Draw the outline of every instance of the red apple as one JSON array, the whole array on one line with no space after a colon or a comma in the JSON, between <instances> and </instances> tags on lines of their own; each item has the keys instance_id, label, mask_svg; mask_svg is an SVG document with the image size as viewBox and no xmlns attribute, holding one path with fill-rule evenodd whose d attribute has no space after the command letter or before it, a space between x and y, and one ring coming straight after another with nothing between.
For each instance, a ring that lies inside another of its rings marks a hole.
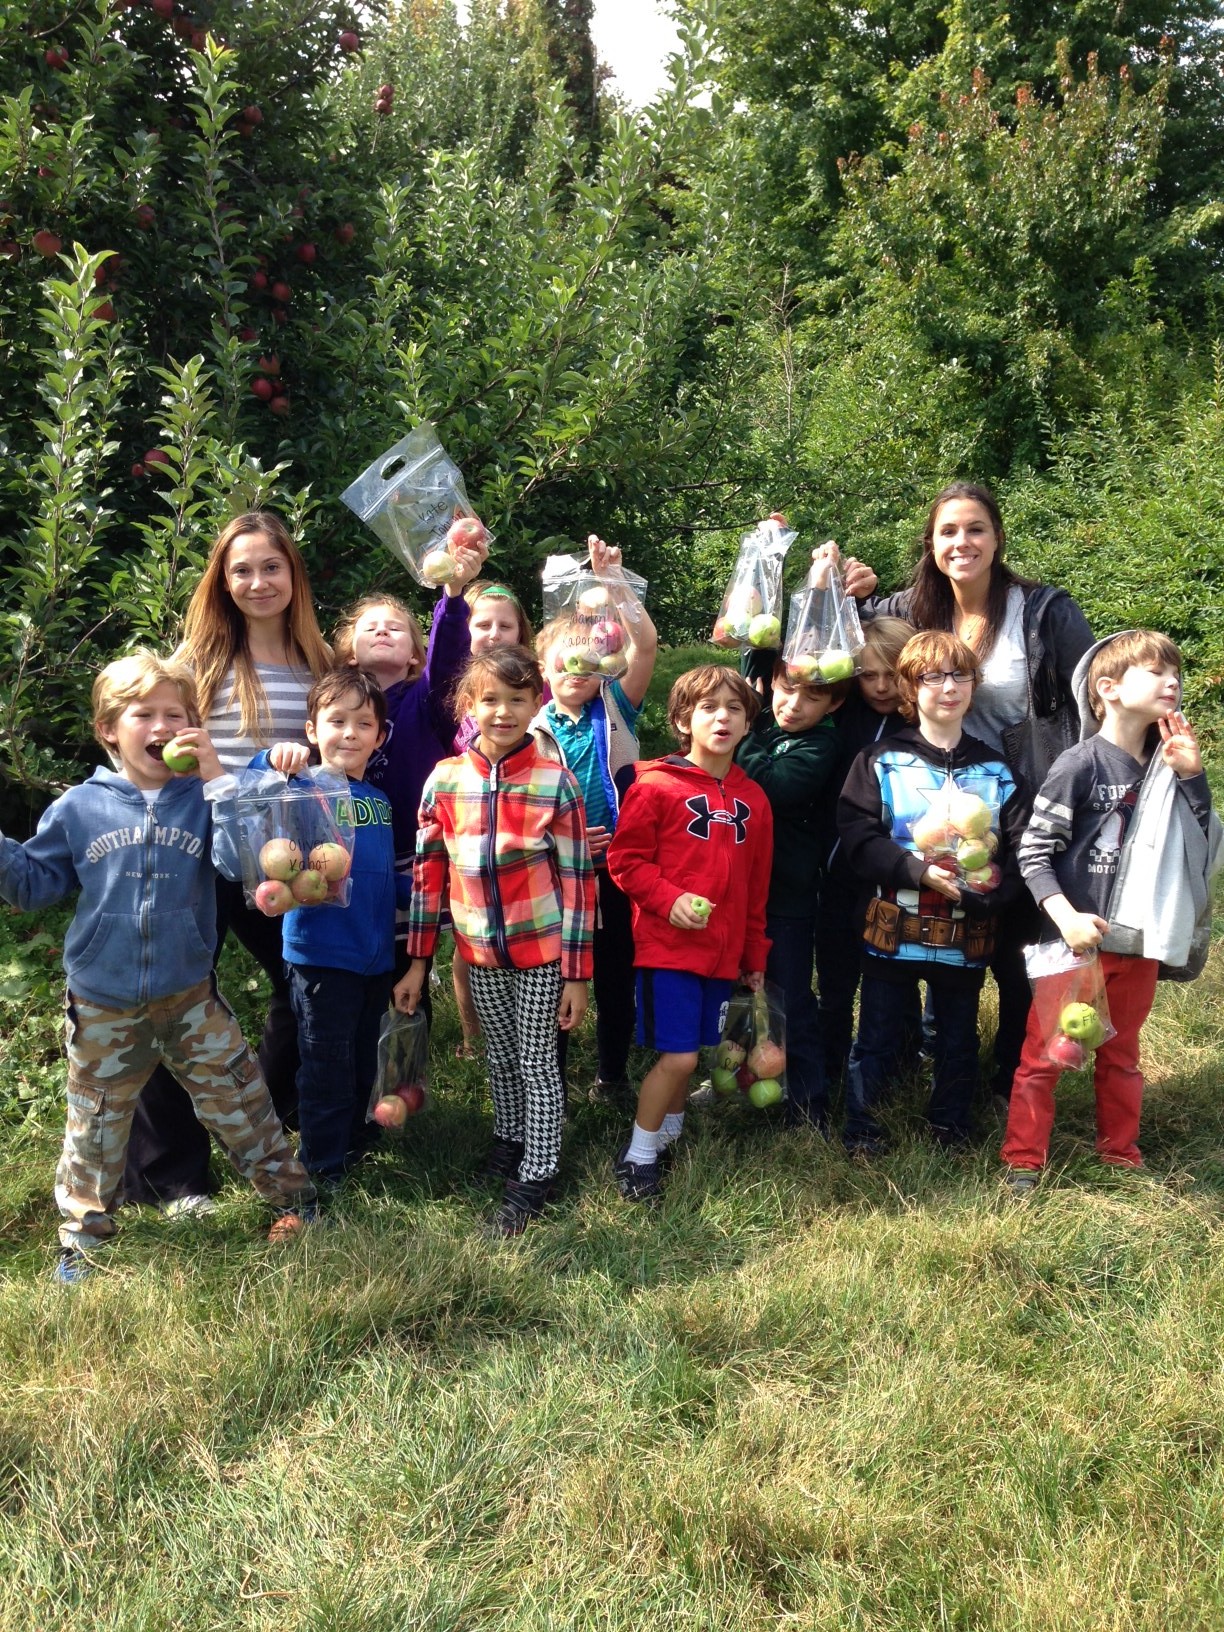
<instances>
[{"instance_id":1,"label":"red apple","mask_svg":"<svg viewBox=\"0 0 1224 1632\"><path fill-rule=\"evenodd\" d=\"M290 304L293 292L290 286L283 281L278 281L272 284L271 291L272 298L284 305Z\"/></svg>"},{"instance_id":2,"label":"red apple","mask_svg":"<svg viewBox=\"0 0 1224 1632\"><path fill-rule=\"evenodd\" d=\"M207 41L207 36L205 30L197 29L192 31L190 38L190 44L192 49L198 52L202 52L205 48Z\"/></svg>"},{"instance_id":3,"label":"red apple","mask_svg":"<svg viewBox=\"0 0 1224 1632\"><path fill-rule=\"evenodd\" d=\"M250 282L250 287L255 290L261 292L266 290L269 284L269 280L266 273L261 270L257 270L252 276Z\"/></svg>"},{"instance_id":4,"label":"red apple","mask_svg":"<svg viewBox=\"0 0 1224 1632\"><path fill-rule=\"evenodd\" d=\"M133 213L137 225L144 230L151 230L156 222L156 213L152 206L146 203L136 207Z\"/></svg>"},{"instance_id":5,"label":"red apple","mask_svg":"<svg viewBox=\"0 0 1224 1632\"><path fill-rule=\"evenodd\" d=\"M144 456L144 463L146 468L154 465L169 466L170 462L169 456L161 449L155 448L147 451Z\"/></svg>"},{"instance_id":6,"label":"red apple","mask_svg":"<svg viewBox=\"0 0 1224 1632\"><path fill-rule=\"evenodd\" d=\"M164 20L168 20L173 17L175 8L174 0L151 0L151 8L156 15Z\"/></svg>"},{"instance_id":7,"label":"red apple","mask_svg":"<svg viewBox=\"0 0 1224 1632\"><path fill-rule=\"evenodd\" d=\"M263 122L263 116L261 108L257 105L252 104L243 109L241 116L244 121L253 126L258 125Z\"/></svg>"},{"instance_id":8,"label":"red apple","mask_svg":"<svg viewBox=\"0 0 1224 1632\"><path fill-rule=\"evenodd\" d=\"M262 373L275 376L280 374L280 360L276 354L267 354L260 357L255 366Z\"/></svg>"},{"instance_id":9,"label":"red apple","mask_svg":"<svg viewBox=\"0 0 1224 1632\"><path fill-rule=\"evenodd\" d=\"M32 245L39 254L49 258L53 258L59 255L62 245L60 237L48 229L41 229L33 234Z\"/></svg>"},{"instance_id":10,"label":"red apple","mask_svg":"<svg viewBox=\"0 0 1224 1632\"><path fill-rule=\"evenodd\" d=\"M142 462L138 461L131 466L131 475L135 478L139 478L146 475L146 467Z\"/></svg>"},{"instance_id":11,"label":"red apple","mask_svg":"<svg viewBox=\"0 0 1224 1632\"><path fill-rule=\"evenodd\" d=\"M113 305L108 299L98 303L93 309L91 315L96 321L110 321L114 319L115 313Z\"/></svg>"},{"instance_id":12,"label":"red apple","mask_svg":"<svg viewBox=\"0 0 1224 1632\"><path fill-rule=\"evenodd\" d=\"M275 838L266 842L260 850L258 860L260 869L268 878L288 882L297 876L302 869L302 853L296 842L288 838Z\"/></svg>"},{"instance_id":13,"label":"red apple","mask_svg":"<svg viewBox=\"0 0 1224 1632\"><path fill-rule=\"evenodd\" d=\"M11 239L0 242L0 257L12 260L20 259L21 249L20 244Z\"/></svg>"},{"instance_id":14,"label":"red apple","mask_svg":"<svg viewBox=\"0 0 1224 1632\"><path fill-rule=\"evenodd\" d=\"M736 1073L736 1084L740 1091L747 1094L756 1076L745 1062Z\"/></svg>"},{"instance_id":15,"label":"red apple","mask_svg":"<svg viewBox=\"0 0 1224 1632\"><path fill-rule=\"evenodd\" d=\"M257 376L250 382L250 390L258 398L266 402L270 400L274 393L271 381L263 376Z\"/></svg>"},{"instance_id":16,"label":"red apple","mask_svg":"<svg viewBox=\"0 0 1224 1632\"><path fill-rule=\"evenodd\" d=\"M474 548L483 543L487 535L484 525L478 518L462 516L453 521L447 533L446 540L448 549L453 551L459 548Z\"/></svg>"},{"instance_id":17,"label":"red apple","mask_svg":"<svg viewBox=\"0 0 1224 1632\"><path fill-rule=\"evenodd\" d=\"M422 1108L425 1098L424 1088L418 1083L400 1083L395 1090L396 1095L403 1103L409 1116L417 1114Z\"/></svg>"},{"instance_id":18,"label":"red apple","mask_svg":"<svg viewBox=\"0 0 1224 1632\"><path fill-rule=\"evenodd\" d=\"M785 1068L785 1051L775 1042L767 1038L758 1042L748 1055L747 1064L754 1076L759 1079L777 1077Z\"/></svg>"},{"instance_id":19,"label":"red apple","mask_svg":"<svg viewBox=\"0 0 1224 1632\"><path fill-rule=\"evenodd\" d=\"M312 242L305 242L298 246L296 252L299 261L307 265L313 264L317 256L317 248Z\"/></svg>"},{"instance_id":20,"label":"red apple","mask_svg":"<svg viewBox=\"0 0 1224 1632\"><path fill-rule=\"evenodd\" d=\"M343 30L338 37L338 43L342 51L350 54L360 50L360 38L354 30Z\"/></svg>"},{"instance_id":21,"label":"red apple","mask_svg":"<svg viewBox=\"0 0 1224 1632\"><path fill-rule=\"evenodd\" d=\"M265 916L279 916L293 908L296 904L288 884L275 879L266 879L257 886L254 896L256 906Z\"/></svg>"},{"instance_id":22,"label":"red apple","mask_svg":"<svg viewBox=\"0 0 1224 1632\"><path fill-rule=\"evenodd\" d=\"M321 873L308 868L298 873L292 882L291 888L295 901L304 906L321 904L327 897L328 891L327 879Z\"/></svg>"},{"instance_id":23,"label":"red apple","mask_svg":"<svg viewBox=\"0 0 1224 1632\"><path fill-rule=\"evenodd\" d=\"M355 228L352 222L345 222L335 229L334 236L337 242L345 246L351 243L355 235Z\"/></svg>"},{"instance_id":24,"label":"red apple","mask_svg":"<svg viewBox=\"0 0 1224 1632\"><path fill-rule=\"evenodd\" d=\"M383 1128L397 1128L403 1126L409 1113L404 1100L394 1093L380 1099L376 1104L372 1113L374 1121Z\"/></svg>"},{"instance_id":25,"label":"red apple","mask_svg":"<svg viewBox=\"0 0 1224 1632\"><path fill-rule=\"evenodd\" d=\"M1059 1031L1050 1042L1046 1050L1048 1059L1062 1070L1078 1070L1083 1067L1086 1057L1085 1049L1081 1043Z\"/></svg>"},{"instance_id":26,"label":"red apple","mask_svg":"<svg viewBox=\"0 0 1224 1632\"><path fill-rule=\"evenodd\" d=\"M44 54L44 58L48 66L59 71L68 67L69 60L68 54L59 47L51 47Z\"/></svg>"},{"instance_id":27,"label":"red apple","mask_svg":"<svg viewBox=\"0 0 1224 1632\"><path fill-rule=\"evenodd\" d=\"M190 41L195 26L190 19L184 16L178 16L173 23L173 30L176 35L185 42Z\"/></svg>"},{"instance_id":28,"label":"red apple","mask_svg":"<svg viewBox=\"0 0 1224 1632\"><path fill-rule=\"evenodd\" d=\"M351 866L351 858L345 846L339 843L329 841L314 846L309 853L308 866L313 870L321 874L329 882L338 882L347 877Z\"/></svg>"},{"instance_id":29,"label":"red apple","mask_svg":"<svg viewBox=\"0 0 1224 1632\"><path fill-rule=\"evenodd\" d=\"M272 397L268 404L269 411L280 416L288 415L291 410L290 402L286 394Z\"/></svg>"}]
</instances>

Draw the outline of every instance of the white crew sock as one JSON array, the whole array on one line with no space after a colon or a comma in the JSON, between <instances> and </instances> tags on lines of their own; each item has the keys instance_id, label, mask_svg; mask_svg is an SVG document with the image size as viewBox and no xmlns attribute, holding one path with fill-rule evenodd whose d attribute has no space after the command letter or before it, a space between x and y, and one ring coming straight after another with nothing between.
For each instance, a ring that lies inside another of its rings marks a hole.
<instances>
[{"instance_id":1,"label":"white crew sock","mask_svg":"<svg viewBox=\"0 0 1224 1632\"><path fill-rule=\"evenodd\" d=\"M683 1131L684 1119L684 1112L678 1113L667 1113L664 1118L659 1136L659 1149L663 1149L678 1141Z\"/></svg>"},{"instance_id":2,"label":"white crew sock","mask_svg":"<svg viewBox=\"0 0 1224 1632\"><path fill-rule=\"evenodd\" d=\"M642 1129L635 1121L630 1142L624 1159L635 1165L653 1165L656 1161L662 1133Z\"/></svg>"}]
</instances>

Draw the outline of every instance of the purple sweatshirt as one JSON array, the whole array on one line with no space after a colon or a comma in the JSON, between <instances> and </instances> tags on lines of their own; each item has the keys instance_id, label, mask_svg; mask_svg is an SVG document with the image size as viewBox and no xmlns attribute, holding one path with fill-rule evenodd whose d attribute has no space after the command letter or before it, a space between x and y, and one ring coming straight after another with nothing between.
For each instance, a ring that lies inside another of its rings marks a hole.
<instances>
[{"instance_id":1,"label":"purple sweatshirt","mask_svg":"<svg viewBox=\"0 0 1224 1632\"><path fill-rule=\"evenodd\" d=\"M370 759L365 780L382 789L391 803L395 857L400 870L410 869L415 852L418 813L424 786L437 763L451 754L456 722L451 707L451 690L470 657L469 608L463 595L442 596L435 609L423 671L416 680L398 682L386 690L387 734L383 744Z\"/></svg>"}]
</instances>

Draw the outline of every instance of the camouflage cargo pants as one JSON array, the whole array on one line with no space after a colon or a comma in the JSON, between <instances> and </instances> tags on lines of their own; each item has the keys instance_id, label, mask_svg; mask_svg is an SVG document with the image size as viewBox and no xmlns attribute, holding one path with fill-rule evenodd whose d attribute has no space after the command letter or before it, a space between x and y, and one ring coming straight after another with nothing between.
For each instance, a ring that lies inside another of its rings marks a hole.
<instances>
[{"instance_id":1,"label":"camouflage cargo pants","mask_svg":"<svg viewBox=\"0 0 1224 1632\"><path fill-rule=\"evenodd\" d=\"M66 1045L69 1064L65 1140L56 1176L55 1197L63 1219L58 1236L63 1247L105 1240L117 1231L110 1211L121 1183L134 1108L141 1090L157 1064L164 1063L189 1093L200 1121L224 1145L238 1170L262 1196L278 1207L294 1207L313 1199L314 1187L288 1144L254 1056L234 1016L208 979L181 993L130 1009L106 1009L69 994L66 1006Z\"/></svg>"}]
</instances>

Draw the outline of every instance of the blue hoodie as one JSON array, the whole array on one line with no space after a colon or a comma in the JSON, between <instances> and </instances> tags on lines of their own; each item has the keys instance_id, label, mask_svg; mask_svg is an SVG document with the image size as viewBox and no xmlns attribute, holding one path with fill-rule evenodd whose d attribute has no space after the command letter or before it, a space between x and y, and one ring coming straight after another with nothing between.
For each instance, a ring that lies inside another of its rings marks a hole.
<instances>
[{"instance_id":1,"label":"blue hoodie","mask_svg":"<svg viewBox=\"0 0 1224 1632\"><path fill-rule=\"evenodd\" d=\"M87 782L68 790L42 815L36 834L25 843L0 836L0 895L21 910L37 912L79 889L77 909L65 939L63 962L70 992L105 1008L130 1008L183 991L210 976L216 939L215 872L211 855L212 821L199 778L176 778L165 785L152 808L132 782L110 769L98 768Z\"/></svg>"}]
</instances>

